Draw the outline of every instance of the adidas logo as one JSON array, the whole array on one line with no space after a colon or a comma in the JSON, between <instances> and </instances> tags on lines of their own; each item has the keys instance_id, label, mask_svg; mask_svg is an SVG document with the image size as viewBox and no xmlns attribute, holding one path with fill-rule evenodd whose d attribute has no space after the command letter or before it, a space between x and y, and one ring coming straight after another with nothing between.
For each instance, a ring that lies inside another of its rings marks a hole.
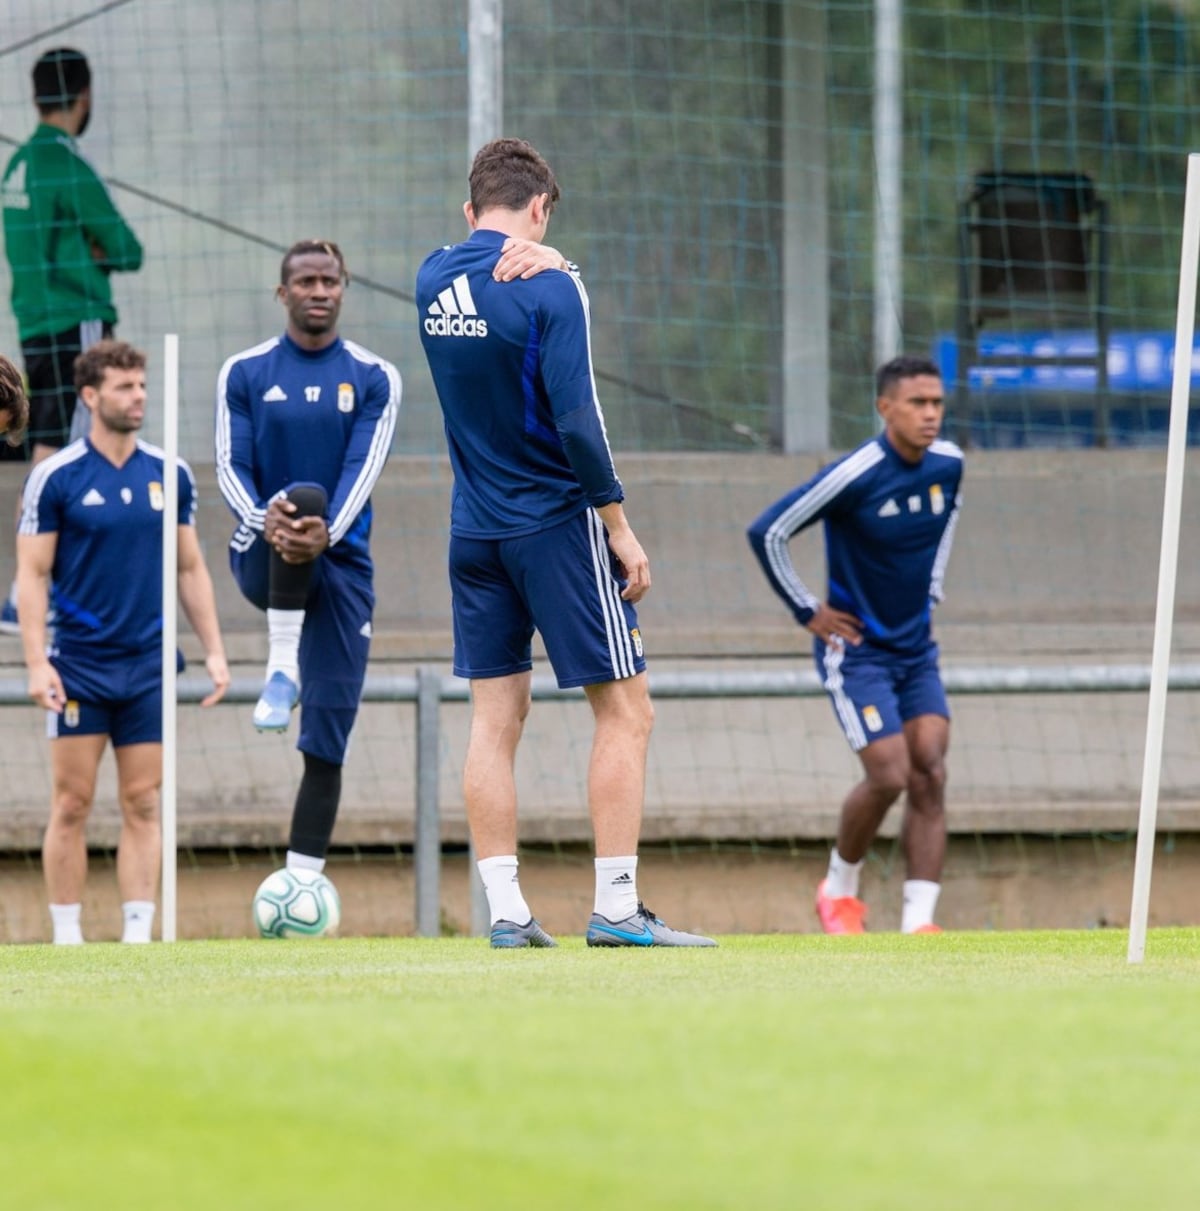
<instances>
[{"instance_id":1,"label":"adidas logo","mask_svg":"<svg viewBox=\"0 0 1200 1211\"><path fill-rule=\"evenodd\" d=\"M263 402L281 402L286 401L288 397L281 387L276 384L263 394L262 398Z\"/></svg>"},{"instance_id":2,"label":"adidas logo","mask_svg":"<svg viewBox=\"0 0 1200 1211\"><path fill-rule=\"evenodd\" d=\"M611 886L627 886L632 884L633 880L628 872L619 875L612 880Z\"/></svg>"},{"instance_id":3,"label":"adidas logo","mask_svg":"<svg viewBox=\"0 0 1200 1211\"><path fill-rule=\"evenodd\" d=\"M879 508L877 515L880 517L889 517L898 515L901 511L899 506L894 499L889 499L884 505Z\"/></svg>"},{"instance_id":4,"label":"adidas logo","mask_svg":"<svg viewBox=\"0 0 1200 1211\"><path fill-rule=\"evenodd\" d=\"M81 503L83 506L90 507L100 506L106 503L105 499L100 492L93 487L83 496Z\"/></svg>"},{"instance_id":5,"label":"adidas logo","mask_svg":"<svg viewBox=\"0 0 1200 1211\"><path fill-rule=\"evenodd\" d=\"M467 275L463 274L453 280L450 286L440 292L436 300L428 307L428 315L424 322L424 331L432 336L449 336L486 337L488 333L487 319L478 318L477 309L470 291Z\"/></svg>"}]
</instances>

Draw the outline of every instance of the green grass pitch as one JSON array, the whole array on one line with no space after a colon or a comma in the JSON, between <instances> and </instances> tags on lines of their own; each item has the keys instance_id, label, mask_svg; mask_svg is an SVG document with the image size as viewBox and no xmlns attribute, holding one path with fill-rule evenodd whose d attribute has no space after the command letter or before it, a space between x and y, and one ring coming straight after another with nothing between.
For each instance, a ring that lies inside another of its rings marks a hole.
<instances>
[{"instance_id":1,"label":"green grass pitch","mask_svg":"<svg viewBox=\"0 0 1200 1211\"><path fill-rule=\"evenodd\" d=\"M1200 931L1152 931L1144 965L1125 963L1125 933L952 934L930 938L727 937L717 951L588 951L576 937L555 951L492 953L480 939L180 943L170 947L0 948L0 1205L9 1211L296 1209L462 1211L885 1209L1152 1211L1200 1205Z\"/></svg>"}]
</instances>

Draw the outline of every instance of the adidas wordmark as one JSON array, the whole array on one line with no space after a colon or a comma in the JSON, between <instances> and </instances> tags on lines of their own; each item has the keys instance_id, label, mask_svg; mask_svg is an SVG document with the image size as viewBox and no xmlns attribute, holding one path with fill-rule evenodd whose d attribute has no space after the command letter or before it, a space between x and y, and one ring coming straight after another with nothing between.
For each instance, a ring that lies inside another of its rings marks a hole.
<instances>
[{"instance_id":1,"label":"adidas wordmark","mask_svg":"<svg viewBox=\"0 0 1200 1211\"><path fill-rule=\"evenodd\" d=\"M482 338L488 335L487 320L479 317L469 286L467 275L463 274L453 280L450 286L439 293L436 301L430 304L424 324L425 333L432 336L461 336Z\"/></svg>"}]
</instances>

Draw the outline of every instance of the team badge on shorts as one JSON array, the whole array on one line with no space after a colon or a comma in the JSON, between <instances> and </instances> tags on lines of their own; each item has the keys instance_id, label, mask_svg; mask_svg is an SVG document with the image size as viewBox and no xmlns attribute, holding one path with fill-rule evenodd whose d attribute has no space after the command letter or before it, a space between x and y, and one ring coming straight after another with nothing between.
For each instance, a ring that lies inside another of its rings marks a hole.
<instances>
[{"instance_id":1,"label":"team badge on shorts","mask_svg":"<svg viewBox=\"0 0 1200 1211\"><path fill-rule=\"evenodd\" d=\"M80 709L79 702L75 700L69 700L64 704L63 719L64 726L71 728L75 728L79 726L80 720Z\"/></svg>"},{"instance_id":2,"label":"team badge on shorts","mask_svg":"<svg viewBox=\"0 0 1200 1211\"><path fill-rule=\"evenodd\" d=\"M148 486L150 506L156 511L163 511L165 502L162 483L156 482L151 482Z\"/></svg>"},{"instance_id":3,"label":"team badge on shorts","mask_svg":"<svg viewBox=\"0 0 1200 1211\"><path fill-rule=\"evenodd\" d=\"M639 628L633 628L630 632L630 636L633 644L636 657L640 659L644 657L644 649L642 639Z\"/></svg>"},{"instance_id":4,"label":"team badge on shorts","mask_svg":"<svg viewBox=\"0 0 1200 1211\"><path fill-rule=\"evenodd\" d=\"M340 412L349 413L353 411L355 400L353 385L348 383L341 383L338 388L337 399L337 407Z\"/></svg>"},{"instance_id":5,"label":"team badge on shorts","mask_svg":"<svg viewBox=\"0 0 1200 1211\"><path fill-rule=\"evenodd\" d=\"M862 713L863 722L869 731L874 732L879 732L883 726L883 721L876 707L869 705L863 708Z\"/></svg>"}]
</instances>

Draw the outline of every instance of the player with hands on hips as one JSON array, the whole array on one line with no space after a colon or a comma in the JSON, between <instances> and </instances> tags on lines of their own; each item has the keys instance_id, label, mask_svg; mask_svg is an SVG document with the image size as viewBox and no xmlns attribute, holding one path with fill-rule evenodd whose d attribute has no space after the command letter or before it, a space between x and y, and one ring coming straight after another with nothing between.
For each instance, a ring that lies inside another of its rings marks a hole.
<instances>
[{"instance_id":1,"label":"player with hands on hips","mask_svg":"<svg viewBox=\"0 0 1200 1211\"><path fill-rule=\"evenodd\" d=\"M932 609L942 596L944 576L961 504L962 451L939 435L944 413L944 389L938 366L922 357L897 357L877 371L877 405L884 431L776 501L749 527L748 538L771 586L814 637L815 664L848 741L860 760L865 775L844 800L827 874L817 890L816 905L821 927L828 933L863 933L866 907L859 895L860 873L870 846L892 803L907 794L901 840L907 864L900 929L906 933L933 932L946 845L945 760L949 742L949 710L938 667L938 648L931 631ZM828 597L818 599L799 577L787 546L794 535L819 522L824 529L828 565Z\"/></svg>"}]
</instances>

